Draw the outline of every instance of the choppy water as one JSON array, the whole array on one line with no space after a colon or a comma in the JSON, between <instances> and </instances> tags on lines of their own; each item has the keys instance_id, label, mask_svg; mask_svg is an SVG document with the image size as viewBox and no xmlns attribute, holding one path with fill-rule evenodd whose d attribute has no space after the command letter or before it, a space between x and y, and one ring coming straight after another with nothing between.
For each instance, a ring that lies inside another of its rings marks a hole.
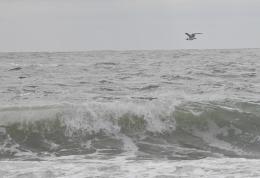
<instances>
[{"instance_id":1,"label":"choppy water","mask_svg":"<svg viewBox=\"0 0 260 178\"><path fill-rule=\"evenodd\" d=\"M236 50L187 50L165 51L102 51L59 53L0 53L0 176L7 177L260 177L260 99L260 49L238 49Z\"/></svg>"}]
</instances>

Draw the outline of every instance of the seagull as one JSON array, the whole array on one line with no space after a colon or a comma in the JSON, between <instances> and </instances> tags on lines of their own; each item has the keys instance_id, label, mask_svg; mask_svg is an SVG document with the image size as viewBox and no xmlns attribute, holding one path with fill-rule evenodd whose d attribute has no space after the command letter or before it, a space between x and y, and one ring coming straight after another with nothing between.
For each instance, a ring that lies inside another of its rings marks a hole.
<instances>
[{"instance_id":1,"label":"seagull","mask_svg":"<svg viewBox=\"0 0 260 178\"><path fill-rule=\"evenodd\" d=\"M189 37L185 40L192 40L196 39L195 36L197 34L203 34L201 33L194 33L190 34L188 33L184 33Z\"/></svg>"}]
</instances>

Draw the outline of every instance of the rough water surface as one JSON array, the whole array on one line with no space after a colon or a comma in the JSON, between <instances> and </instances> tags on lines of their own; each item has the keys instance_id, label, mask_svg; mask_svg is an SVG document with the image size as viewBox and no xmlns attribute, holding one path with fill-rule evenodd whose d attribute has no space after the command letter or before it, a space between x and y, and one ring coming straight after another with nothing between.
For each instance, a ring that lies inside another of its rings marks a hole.
<instances>
[{"instance_id":1,"label":"rough water surface","mask_svg":"<svg viewBox=\"0 0 260 178\"><path fill-rule=\"evenodd\" d=\"M0 177L183 177L260 177L260 99L260 49L235 49L233 50L185 50L163 51L101 51L54 53L46 52L24 53L0 53Z\"/></svg>"}]
</instances>

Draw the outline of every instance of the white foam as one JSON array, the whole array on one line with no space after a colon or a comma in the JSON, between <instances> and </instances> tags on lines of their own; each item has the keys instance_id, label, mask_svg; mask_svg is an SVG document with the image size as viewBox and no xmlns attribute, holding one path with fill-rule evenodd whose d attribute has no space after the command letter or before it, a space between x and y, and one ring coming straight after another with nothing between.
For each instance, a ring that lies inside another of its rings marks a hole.
<instances>
[{"instance_id":1,"label":"white foam","mask_svg":"<svg viewBox=\"0 0 260 178\"><path fill-rule=\"evenodd\" d=\"M226 177L245 178L243 177L251 178L260 176L259 160L250 159L214 158L197 160L181 161L159 160L129 160L128 157L120 156L110 159L85 159L81 157L77 157L65 157L57 160L43 161L40 162L36 161L0 161L0 171L1 175L7 178L22 177L40 178L51 177L76 178L81 177L117 177L134 178L132 177L141 178L164 177L176 177L199 178L213 178Z\"/></svg>"}]
</instances>

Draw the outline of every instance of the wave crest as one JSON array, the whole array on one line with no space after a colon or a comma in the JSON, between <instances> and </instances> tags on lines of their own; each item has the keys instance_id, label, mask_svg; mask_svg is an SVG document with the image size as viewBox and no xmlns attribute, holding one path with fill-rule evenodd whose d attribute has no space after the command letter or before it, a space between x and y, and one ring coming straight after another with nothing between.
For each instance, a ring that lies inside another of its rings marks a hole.
<instances>
[{"instance_id":1,"label":"wave crest","mask_svg":"<svg viewBox=\"0 0 260 178\"><path fill-rule=\"evenodd\" d=\"M150 102L149 104L131 103L89 103L82 105L70 105L70 104L51 106L27 107L19 107L2 108L0 112L1 121L0 132L1 141L0 153L2 157L16 156L18 152L27 152L39 154L45 153L58 155L79 154L86 154L99 152L106 153L120 153L131 150L137 152L143 156L161 156L174 159L180 157L194 158L216 154L222 154L228 156L241 156L260 155L260 132L258 128L260 127L260 114L258 113L259 105L247 103L186 103L175 105L168 103Z\"/></svg>"}]
</instances>

